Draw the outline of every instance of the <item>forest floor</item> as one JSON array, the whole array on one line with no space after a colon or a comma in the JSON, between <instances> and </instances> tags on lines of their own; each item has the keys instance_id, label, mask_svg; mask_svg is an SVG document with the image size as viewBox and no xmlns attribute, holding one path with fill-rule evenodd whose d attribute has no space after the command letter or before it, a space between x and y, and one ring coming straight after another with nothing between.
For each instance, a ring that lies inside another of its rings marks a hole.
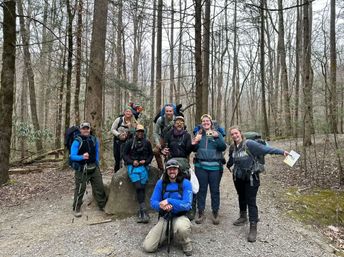
<instances>
[{"instance_id":1,"label":"forest floor","mask_svg":"<svg viewBox=\"0 0 344 257\"><path fill-rule=\"evenodd\" d=\"M192 224L192 237L195 256L276 257L326 257L342 255L343 223L343 209L336 208L337 219L330 224L310 222L297 212L296 197L309 193L320 185L341 192L340 187L327 179L329 171L334 179L336 175L335 158L331 163L326 160L331 156L327 142L320 138L314 150L317 154L310 154L310 167L317 171L323 164L325 172L311 173L310 168L306 173L300 162L293 168L289 168L283 162L283 157L279 156L267 157L267 171L261 177L261 186L257 197L260 220L258 224L257 243L247 243L248 226L236 227L231 224L238 217L238 208L237 197L230 172L226 168L221 183L221 196L220 225L215 226L211 222L210 199L207 200L206 222L201 225ZM92 205L83 204L83 217L76 219L72 214L71 207L73 196L74 179L72 170L61 171L56 163L47 163L38 173L34 169L28 174L12 174L10 183L0 188L0 242L1 256L164 256L168 256L165 245L155 254L147 254L142 251L141 244L146 234L157 221L157 215L152 212L150 224L137 224L134 216L101 224L92 224L111 218ZM288 141L270 142L270 144L288 150L298 150L294 142ZM184 256L179 245L173 243L169 256ZM107 170L103 174L104 179L111 179L111 171ZM322 151L325 146L328 150ZM318 204L318 209L323 208Z\"/></svg>"}]
</instances>

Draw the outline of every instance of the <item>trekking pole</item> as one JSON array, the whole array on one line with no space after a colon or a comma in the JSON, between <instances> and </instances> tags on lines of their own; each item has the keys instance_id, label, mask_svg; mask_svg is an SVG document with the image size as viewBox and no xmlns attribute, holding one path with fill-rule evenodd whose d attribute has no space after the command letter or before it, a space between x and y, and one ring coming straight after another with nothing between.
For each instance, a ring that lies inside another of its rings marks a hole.
<instances>
[{"instance_id":1,"label":"trekking pole","mask_svg":"<svg viewBox=\"0 0 344 257\"><path fill-rule=\"evenodd\" d=\"M169 255L170 252L171 236L172 224L172 216L171 211L168 215L167 228L167 251Z\"/></svg>"}]
</instances>

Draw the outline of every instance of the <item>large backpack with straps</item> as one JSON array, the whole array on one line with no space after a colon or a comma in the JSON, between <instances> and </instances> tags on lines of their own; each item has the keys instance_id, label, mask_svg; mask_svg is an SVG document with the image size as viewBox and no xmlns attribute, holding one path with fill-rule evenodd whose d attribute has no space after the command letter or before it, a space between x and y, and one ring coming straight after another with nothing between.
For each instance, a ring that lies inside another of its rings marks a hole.
<instances>
[{"instance_id":1,"label":"large backpack with straps","mask_svg":"<svg viewBox=\"0 0 344 257\"><path fill-rule=\"evenodd\" d=\"M67 128L65 134L64 144L69 153L70 153L71 146L75 138L79 135L80 135L80 131L79 127L74 125L74 126Z\"/></svg>"},{"instance_id":2,"label":"large backpack with straps","mask_svg":"<svg viewBox=\"0 0 344 257\"><path fill-rule=\"evenodd\" d=\"M184 118L184 114L183 114L181 109L182 105L182 104L177 105L173 104L166 104L168 105L164 105L161 110L157 113L154 119L154 123L156 123L159 118L160 117L164 117L165 113L165 107L168 106L172 105L174 110L174 115L177 116L183 116Z\"/></svg>"},{"instance_id":3,"label":"large backpack with straps","mask_svg":"<svg viewBox=\"0 0 344 257\"><path fill-rule=\"evenodd\" d=\"M213 125L215 130L218 132L224 137L226 136L226 132L224 128L219 125L218 122L214 121L213 120ZM202 127L202 125L201 124L197 124L193 130L193 133L195 136Z\"/></svg>"},{"instance_id":4,"label":"large backpack with straps","mask_svg":"<svg viewBox=\"0 0 344 257\"><path fill-rule=\"evenodd\" d=\"M246 132L242 134L246 137L244 138L248 139L253 140L263 145L268 145L266 141L263 139L261 134L257 132ZM255 156L255 158L260 164L265 165L265 156L263 155L259 155L261 156ZM252 156L253 156L249 151L246 145L246 152Z\"/></svg>"},{"instance_id":5,"label":"large backpack with straps","mask_svg":"<svg viewBox=\"0 0 344 257\"><path fill-rule=\"evenodd\" d=\"M167 182L166 184L163 180L162 185L162 189L161 194L162 200L166 192L172 193L177 192L182 196L183 196L183 182L185 178L186 179L190 180L190 174L188 179L186 174L183 180L178 183L178 189L176 190L167 190ZM196 205L192 204L192 209L186 212L181 212L180 215L185 215L191 220L195 219L194 218L195 211L196 209ZM194 203L194 198L193 201ZM161 217L161 214L160 215Z\"/></svg>"},{"instance_id":6,"label":"large backpack with straps","mask_svg":"<svg viewBox=\"0 0 344 257\"><path fill-rule=\"evenodd\" d=\"M70 155L71 147L71 146L74 140L76 140L80 143L79 144L78 150L80 150L82 146L83 142L83 140L80 136L80 134L79 134L75 136L72 141L70 145L68 151L69 149L69 153ZM78 162L72 161L69 157L69 165L74 169L78 169L80 165L74 165ZM90 137L94 145L95 146L96 146L97 140L95 136L94 135L90 135Z\"/></svg>"}]
</instances>

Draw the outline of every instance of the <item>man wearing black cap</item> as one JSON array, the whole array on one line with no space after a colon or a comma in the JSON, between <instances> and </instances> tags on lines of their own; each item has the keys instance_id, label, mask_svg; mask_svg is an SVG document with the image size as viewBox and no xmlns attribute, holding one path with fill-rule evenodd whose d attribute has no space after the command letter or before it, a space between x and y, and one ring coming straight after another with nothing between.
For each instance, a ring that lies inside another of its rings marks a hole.
<instances>
[{"instance_id":1,"label":"man wearing black cap","mask_svg":"<svg viewBox=\"0 0 344 257\"><path fill-rule=\"evenodd\" d=\"M191 233L191 223L185 214L191 209L192 199L192 186L190 180L184 179L180 170L178 161L172 159L166 162L166 168L162 178L157 183L150 200L152 208L159 212L159 222L150 230L143 243L143 247L146 252L155 252L161 243L168 239L170 233L173 233L173 238L179 239L179 240L182 245L184 253L189 256L192 255L192 245L190 237ZM169 233L165 233L167 229Z\"/></svg>"},{"instance_id":2,"label":"man wearing black cap","mask_svg":"<svg viewBox=\"0 0 344 257\"><path fill-rule=\"evenodd\" d=\"M86 185L89 180L92 186L92 191L95 199L98 205L101 210L105 207L106 201L106 197L103 184L102 177L99 167L99 143L96 137L90 134L90 130L91 126L89 122L83 122L80 126L80 134L74 140L71 147L70 158L72 165L71 165L75 171L75 186L73 208L75 218L76 217L82 217L81 208L83 196L86 189Z\"/></svg>"},{"instance_id":3,"label":"man wearing black cap","mask_svg":"<svg viewBox=\"0 0 344 257\"><path fill-rule=\"evenodd\" d=\"M140 208L138 212L138 223L149 223L149 218L145 204L145 187L148 180L148 173L149 165L152 161L153 157L152 147L150 141L144 137L144 128L140 123L136 127L136 133L135 137L127 141L124 147L123 153L123 157L124 161L127 166L128 175L131 181L134 185L136 190L137 198L138 203Z\"/></svg>"}]
</instances>

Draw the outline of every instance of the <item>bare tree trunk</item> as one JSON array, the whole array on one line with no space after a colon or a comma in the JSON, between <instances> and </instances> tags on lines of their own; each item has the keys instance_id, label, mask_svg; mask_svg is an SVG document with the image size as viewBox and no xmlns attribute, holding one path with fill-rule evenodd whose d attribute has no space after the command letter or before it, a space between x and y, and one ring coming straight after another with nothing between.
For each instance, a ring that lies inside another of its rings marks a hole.
<instances>
[{"instance_id":1,"label":"bare tree trunk","mask_svg":"<svg viewBox=\"0 0 344 257\"><path fill-rule=\"evenodd\" d=\"M171 23L170 46L170 85L169 102L171 103L173 102L174 90L175 85L174 82L174 0L171 0Z\"/></svg>"},{"instance_id":2,"label":"bare tree trunk","mask_svg":"<svg viewBox=\"0 0 344 257\"><path fill-rule=\"evenodd\" d=\"M67 65L66 88L65 95L66 93L65 112L65 128L68 128L70 125L71 116L70 118L71 95L71 85L72 71L73 65L72 67L73 47L73 21L75 14L75 13L72 9L71 5L70 0L67 0L66 3L67 7L68 19L67 33L68 41L68 46Z\"/></svg>"},{"instance_id":3,"label":"bare tree trunk","mask_svg":"<svg viewBox=\"0 0 344 257\"><path fill-rule=\"evenodd\" d=\"M181 95L181 85L182 67L182 51L183 33L183 25L185 17L185 8L182 16L182 1L180 0L179 3L179 11L180 17L179 15L180 22L179 27L180 25L179 32L179 37L178 56L178 66L177 64L178 69L177 73L178 73L177 83L176 102L176 103L180 103L181 102L180 97L181 99L180 93Z\"/></svg>"},{"instance_id":4,"label":"bare tree trunk","mask_svg":"<svg viewBox=\"0 0 344 257\"><path fill-rule=\"evenodd\" d=\"M268 124L266 107L265 88L265 53L264 46L265 42L264 35L265 31L264 30L264 6L265 0L261 0L260 5L260 20L261 24L260 43L260 66L261 84L262 102L263 122L263 137L268 138L269 136L269 128Z\"/></svg>"},{"instance_id":5,"label":"bare tree trunk","mask_svg":"<svg viewBox=\"0 0 344 257\"><path fill-rule=\"evenodd\" d=\"M155 65L155 37L156 31L155 33L156 25L156 0L152 0L154 1L153 6L153 19L152 34L152 38L151 57L151 76L150 95L152 96L154 96L154 89ZM150 100L150 113L151 117L153 117L155 112L154 107L154 97L152 97ZM150 122L150 128L149 126L150 136L152 136L153 132L153 124L154 123Z\"/></svg>"},{"instance_id":6,"label":"bare tree trunk","mask_svg":"<svg viewBox=\"0 0 344 257\"><path fill-rule=\"evenodd\" d=\"M36 103L35 82L34 73L32 67L31 59L31 55L29 49L30 40L29 39L29 31L27 31L25 23L23 11L22 0L18 0L18 12L20 16L19 20L20 22L20 30L22 38L24 57L25 66L27 74L29 86L30 100L30 105L32 121L34 128L36 132L40 131L40 127L38 119ZM43 148L42 144L42 140L40 137L35 140L37 151L41 151Z\"/></svg>"},{"instance_id":7,"label":"bare tree trunk","mask_svg":"<svg viewBox=\"0 0 344 257\"><path fill-rule=\"evenodd\" d=\"M27 78L25 68L23 71L22 78L21 89L20 108L20 119L21 123L24 123L27 119ZM21 136L20 139L20 146L21 158L23 158L25 157L25 153L26 141L24 136Z\"/></svg>"},{"instance_id":8,"label":"bare tree trunk","mask_svg":"<svg viewBox=\"0 0 344 257\"><path fill-rule=\"evenodd\" d=\"M202 112L204 113L208 113L208 107L209 85L209 68L210 46L210 33L211 35L210 26L210 16L211 0L205 0L205 14L203 28L203 53L202 51L203 57L203 67L202 82L203 80L202 87Z\"/></svg>"},{"instance_id":9,"label":"bare tree trunk","mask_svg":"<svg viewBox=\"0 0 344 257\"><path fill-rule=\"evenodd\" d=\"M283 95L284 115L284 119L286 124L285 133L288 136L292 135L291 115L290 110L290 99L288 85L288 77L286 61L286 53L284 37L285 36L284 29L283 11L281 10L283 9L282 0L278 0L278 6L279 12L278 10L279 20L278 42L278 46L280 58L281 75L280 78L282 86L281 87L283 91Z\"/></svg>"},{"instance_id":10,"label":"bare tree trunk","mask_svg":"<svg viewBox=\"0 0 344 257\"><path fill-rule=\"evenodd\" d=\"M336 56L336 30L335 26L336 14L336 2L335 0L331 0L330 31L330 79L331 83L330 98L330 116L332 131L332 133L336 133L338 132L337 123L338 125L337 108L337 97L336 74L337 65ZM344 176L343 178L343 183L344 181Z\"/></svg>"},{"instance_id":11,"label":"bare tree trunk","mask_svg":"<svg viewBox=\"0 0 344 257\"><path fill-rule=\"evenodd\" d=\"M58 91L58 98L56 124L55 145L56 149L62 148L61 147L61 142L62 122L63 102L64 90L65 78L65 74L66 56L67 48L63 47L62 53L63 51L62 58L60 65L62 72L60 85ZM67 39L67 37L65 37L65 41L64 45L66 45Z\"/></svg>"},{"instance_id":12,"label":"bare tree trunk","mask_svg":"<svg viewBox=\"0 0 344 257\"><path fill-rule=\"evenodd\" d=\"M104 85L104 73L105 51L106 27L107 22L108 4L108 0L96 0L94 8L93 25L91 42L90 63L89 67L90 71L88 81L89 79L86 97L85 112L86 120L90 122L99 140L102 141L102 136L101 132L102 126L102 104L103 98L102 94Z\"/></svg>"},{"instance_id":13,"label":"bare tree trunk","mask_svg":"<svg viewBox=\"0 0 344 257\"><path fill-rule=\"evenodd\" d=\"M3 40L2 65L0 95L0 112L2 116L0 123L1 130L0 135L0 185L1 185L7 182L9 178L9 174L10 148L12 132L12 119L14 95L15 71L16 43L16 0L9 0L2 3L3 9Z\"/></svg>"},{"instance_id":14,"label":"bare tree trunk","mask_svg":"<svg viewBox=\"0 0 344 257\"><path fill-rule=\"evenodd\" d=\"M123 53L122 44L123 39L122 39L124 27L123 29L123 2L124 1L120 0L118 2L118 15L117 32L116 53L117 58L117 62L116 71L117 79L120 80L123 78L123 64L124 66ZM117 114L121 111L120 107L121 109L122 92L124 92L125 91L118 87L116 95L116 103L118 103L115 108L115 113Z\"/></svg>"},{"instance_id":15,"label":"bare tree trunk","mask_svg":"<svg viewBox=\"0 0 344 257\"><path fill-rule=\"evenodd\" d=\"M309 15L309 7L311 4L308 0L304 0L303 13L303 28L304 26L303 33L303 64L304 86L303 90L304 102L304 115L303 119L304 123L303 136L303 145L308 146L312 144L311 140L312 126L312 119L311 121L312 113L312 98L311 93L312 95L311 74L311 37Z\"/></svg>"},{"instance_id":16,"label":"bare tree trunk","mask_svg":"<svg viewBox=\"0 0 344 257\"><path fill-rule=\"evenodd\" d=\"M295 66L295 115L294 119L295 123L294 132L294 137L297 137L299 133L299 127L300 129L299 122L299 110L300 84L300 54L302 50L301 49L301 22L300 7L297 7L297 12L296 33L296 45ZM297 0L297 5L299 5L299 0Z\"/></svg>"},{"instance_id":17,"label":"bare tree trunk","mask_svg":"<svg viewBox=\"0 0 344 257\"><path fill-rule=\"evenodd\" d=\"M162 0L158 0L158 5L157 26L157 50L156 71L156 104L155 108L156 110L160 109L162 101L161 99L162 93L162 85L161 81L162 77L162 12L163 2Z\"/></svg>"},{"instance_id":18,"label":"bare tree trunk","mask_svg":"<svg viewBox=\"0 0 344 257\"><path fill-rule=\"evenodd\" d=\"M78 17L77 23L76 42L77 46L76 53L76 65L75 63L76 77L75 91L74 100L74 106L75 120L76 124L80 124L80 110L79 101L80 93L81 77L81 73L82 51L82 37L83 27L82 29L83 23L82 19L83 13L83 0L78 0L77 13L77 19Z\"/></svg>"},{"instance_id":19,"label":"bare tree trunk","mask_svg":"<svg viewBox=\"0 0 344 257\"><path fill-rule=\"evenodd\" d=\"M236 79L238 66L238 62L237 41L237 0L235 0L234 5L233 26L234 26L233 31L233 71L231 80L232 88L232 93L231 102L233 115L230 121L230 124L238 124L238 108L237 110L238 105L236 102L238 99L238 94L237 90Z\"/></svg>"},{"instance_id":20,"label":"bare tree trunk","mask_svg":"<svg viewBox=\"0 0 344 257\"><path fill-rule=\"evenodd\" d=\"M202 1L200 0L194 0L195 6L195 66L196 72L195 76L196 80L195 88L196 94L196 107L195 124L199 123L201 116L204 112L203 111L203 102L202 69L202 29Z\"/></svg>"}]
</instances>

